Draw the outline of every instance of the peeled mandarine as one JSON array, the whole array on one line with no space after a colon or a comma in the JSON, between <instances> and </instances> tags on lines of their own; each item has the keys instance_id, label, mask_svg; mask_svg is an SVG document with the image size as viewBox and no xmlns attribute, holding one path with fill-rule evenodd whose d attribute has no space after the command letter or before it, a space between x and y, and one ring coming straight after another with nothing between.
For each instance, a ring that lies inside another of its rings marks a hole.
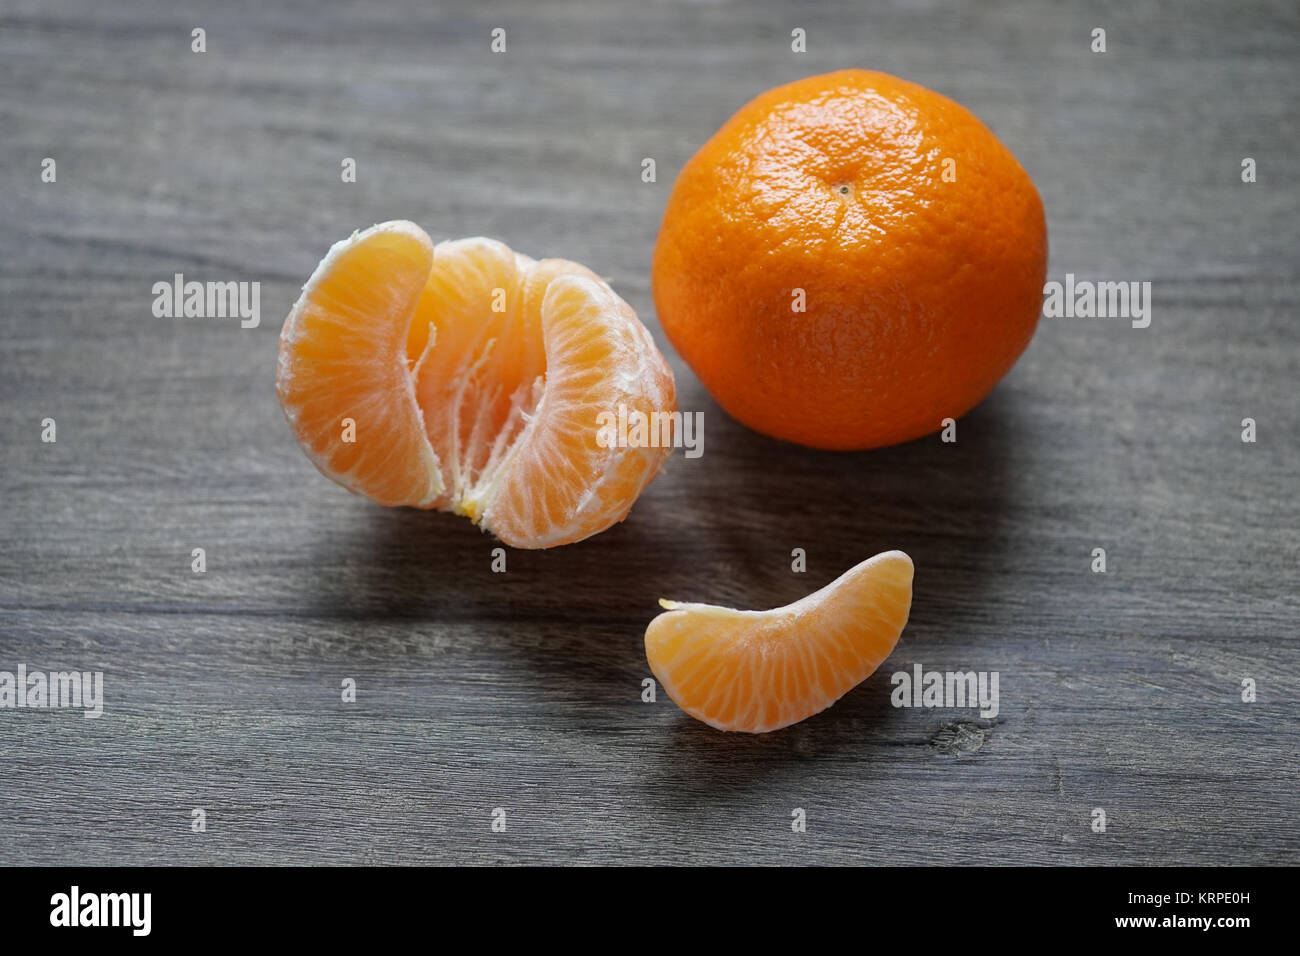
<instances>
[{"instance_id":1,"label":"peeled mandarine","mask_svg":"<svg viewBox=\"0 0 1300 956\"><path fill-rule=\"evenodd\" d=\"M672 373L633 310L601 279L581 265L561 259L532 260L491 239L473 238L437 244L413 222L382 223L335 244L306 285L281 330L277 390L286 418L307 455L330 479L379 503L455 511L517 548L546 548L580 540L622 521L672 449L664 443L619 447L602 438L602 413L628 412L669 421L677 409Z\"/></svg>"},{"instance_id":2,"label":"peeled mandarine","mask_svg":"<svg viewBox=\"0 0 1300 956\"><path fill-rule=\"evenodd\" d=\"M742 423L774 437L824 449L862 449L904 442L940 429L943 418L958 418L982 400L1028 346L1041 308L1048 242L1042 204L1033 184L1014 157L973 114L938 93L882 73L850 69L797 81L762 94L734 115L683 168L668 202L652 263L653 294L661 322L670 340L720 404Z\"/></svg>"}]
</instances>

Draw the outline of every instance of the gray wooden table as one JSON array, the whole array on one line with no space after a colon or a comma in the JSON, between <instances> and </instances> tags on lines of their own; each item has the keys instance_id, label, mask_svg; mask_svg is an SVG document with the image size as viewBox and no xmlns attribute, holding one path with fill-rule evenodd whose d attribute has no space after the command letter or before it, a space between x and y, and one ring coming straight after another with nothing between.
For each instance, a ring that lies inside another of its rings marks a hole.
<instances>
[{"instance_id":1,"label":"gray wooden table","mask_svg":"<svg viewBox=\"0 0 1300 956\"><path fill-rule=\"evenodd\" d=\"M104 717L51 708L0 709L0 863L1297 863L1297 626L1300 616L1297 453L1300 14L1295 3L819 4L650 2L433 4L61 3L4 0L0 29L0 669L103 671ZM1153 321L1046 319L1021 362L947 445L935 438L867 454L820 453L775 443L731 422L662 339L648 288L649 257L671 181L689 155L741 102L777 83L847 65L885 69L951 95L980 115L1029 169L1047 205L1052 277L1152 282ZM278 324L327 245L358 227L398 216L422 223L435 238L490 234L529 254L570 256L606 275L657 335L675 370L683 409L705 411L705 455L674 459L621 527L575 547L509 554L507 574L490 572L491 539L454 516L379 509L321 479L297 448L277 408L273 382ZM642 703L643 632L660 596L764 608L794 600L875 551L904 548L918 566L912 621L890 662L826 714L763 738L722 735L684 716L666 696ZM1000 713L891 707L891 672L924 668L999 672ZM154 317L152 285L178 273L193 281L260 281L262 323ZM642 158L656 158L658 182L641 182ZM807 572L791 572L791 549L807 549ZM357 160L357 182L340 181L343 158ZM1107 53L1091 52L1093 28L1106 29ZM1242 183L1242 158L1256 160L1257 182ZM806 30L807 53L791 52L793 29ZM489 49L495 27L506 29L506 53ZM193 28L206 30L206 53L191 52ZM1106 549L1107 573L1091 571L1094 548ZM1257 442L1242 442L1242 419L1256 420Z\"/></svg>"}]
</instances>

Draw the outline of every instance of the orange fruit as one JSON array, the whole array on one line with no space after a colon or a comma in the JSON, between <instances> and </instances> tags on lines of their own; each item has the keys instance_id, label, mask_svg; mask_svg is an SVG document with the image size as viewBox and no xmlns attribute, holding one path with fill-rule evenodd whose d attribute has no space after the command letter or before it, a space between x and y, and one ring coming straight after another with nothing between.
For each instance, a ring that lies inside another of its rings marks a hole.
<instances>
[{"instance_id":1,"label":"orange fruit","mask_svg":"<svg viewBox=\"0 0 1300 956\"><path fill-rule=\"evenodd\" d=\"M671 698L690 715L720 730L759 733L785 728L825 709L872 674L894 648L907 621L911 604L913 563L905 553L891 550L862 562L825 587L792 604L767 611L742 611L714 605L659 601L667 610L650 622L644 639L652 673Z\"/></svg>"},{"instance_id":2,"label":"orange fruit","mask_svg":"<svg viewBox=\"0 0 1300 956\"><path fill-rule=\"evenodd\" d=\"M1006 147L969 111L935 92L882 73L849 69L793 82L760 95L728 120L683 168L668 201L653 258L651 288L667 338L730 415L764 434L822 449L863 449L909 440L938 430L944 417L958 418L983 399L1028 346L1041 309L1048 243L1042 204L1031 180Z\"/></svg>"},{"instance_id":3,"label":"orange fruit","mask_svg":"<svg viewBox=\"0 0 1300 956\"><path fill-rule=\"evenodd\" d=\"M601 279L581 265L558 259L534 261L491 239L475 238L434 244L413 222L385 222L334 245L306 285L281 330L277 390L286 417L307 455L328 478L382 504L444 509L467 516L514 548L544 548L580 540L621 521L672 450L670 446L619 447L602 436L601 412L669 416L677 410L672 373L633 310Z\"/></svg>"}]
</instances>

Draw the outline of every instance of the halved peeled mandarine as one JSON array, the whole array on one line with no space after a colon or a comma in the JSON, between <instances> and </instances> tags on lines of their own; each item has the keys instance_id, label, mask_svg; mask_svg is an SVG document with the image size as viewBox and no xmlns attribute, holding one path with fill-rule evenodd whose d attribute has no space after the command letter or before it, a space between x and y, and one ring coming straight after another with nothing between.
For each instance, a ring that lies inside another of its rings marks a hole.
<instances>
[{"instance_id":1,"label":"halved peeled mandarine","mask_svg":"<svg viewBox=\"0 0 1300 956\"><path fill-rule=\"evenodd\" d=\"M545 548L588 538L623 519L672 449L669 445L620 447L602 436L602 412L666 416L677 411L671 370L631 308L601 279L581 265L558 259L535 261L485 237L433 244L423 229L407 221L380 224L334 245L303 289L281 332L277 389L284 413L309 458L333 481L382 504L444 509L462 514L516 548Z\"/></svg>"},{"instance_id":2,"label":"halved peeled mandarine","mask_svg":"<svg viewBox=\"0 0 1300 956\"><path fill-rule=\"evenodd\" d=\"M874 672L893 650L907 621L911 605L913 563L905 553L891 550L862 562L825 587L792 604L767 611L743 611L714 605L659 601L668 610L652 620L645 633L646 654L653 674L671 698L690 715L720 730L760 733L781 729L824 710Z\"/></svg>"}]
</instances>

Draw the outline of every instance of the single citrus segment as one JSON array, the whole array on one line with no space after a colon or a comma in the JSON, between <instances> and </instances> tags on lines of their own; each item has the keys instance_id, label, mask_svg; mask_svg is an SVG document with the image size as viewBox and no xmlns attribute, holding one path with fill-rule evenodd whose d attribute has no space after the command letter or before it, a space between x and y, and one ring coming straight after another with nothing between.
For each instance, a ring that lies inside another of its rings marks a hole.
<instances>
[{"instance_id":1,"label":"single citrus segment","mask_svg":"<svg viewBox=\"0 0 1300 956\"><path fill-rule=\"evenodd\" d=\"M650 622L645 635L646 654L653 674L671 698L690 715L720 730L762 733L786 727L824 710L874 672L894 648L907 621L911 605L913 565L906 553L891 550L862 562L825 587L792 604L767 611L745 611L710 605L660 601L667 610Z\"/></svg>"},{"instance_id":2,"label":"single citrus segment","mask_svg":"<svg viewBox=\"0 0 1300 956\"><path fill-rule=\"evenodd\" d=\"M544 548L580 540L623 519L671 450L671 443L624 447L602 440L602 413L670 416L677 411L672 373L633 310L601 279L582 265L559 259L535 261L491 239L476 238L433 244L417 225L400 222L382 224L334 247L304 290L282 331L278 392L287 417L312 460L333 480L380 503L447 510L464 515L516 548ZM341 423L356 423L350 442Z\"/></svg>"},{"instance_id":3,"label":"single citrus segment","mask_svg":"<svg viewBox=\"0 0 1300 956\"><path fill-rule=\"evenodd\" d=\"M849 70L804 79L763 93L730 118L683 168L668 200L652 263L652 293L665 334L728 413L759 432L815 448L858 449L893 444L939 430L945 417L958 418L983 399L1024 351L1038 323L1047 258L1047 234L1042 204L1033 183L1008 149L972 113L942 95L883 73Z\"/></svg>"},{"instance_id":4,"label":"single citrus segment","mask_svg":"<svg viewBox=\"0 0 1300 956\"><path fill-rule=\"evenodd\" d=\"M399 221L381 224L333 245L308 281L281 331L277 387L282 409L302 448L320 471L338 483L381 504L427 506L443 491L442 479L428 439L408 366L406 345L409 323L432 267L435 252L428 236L414 224Z\"/></svg>"}]
</instances>

